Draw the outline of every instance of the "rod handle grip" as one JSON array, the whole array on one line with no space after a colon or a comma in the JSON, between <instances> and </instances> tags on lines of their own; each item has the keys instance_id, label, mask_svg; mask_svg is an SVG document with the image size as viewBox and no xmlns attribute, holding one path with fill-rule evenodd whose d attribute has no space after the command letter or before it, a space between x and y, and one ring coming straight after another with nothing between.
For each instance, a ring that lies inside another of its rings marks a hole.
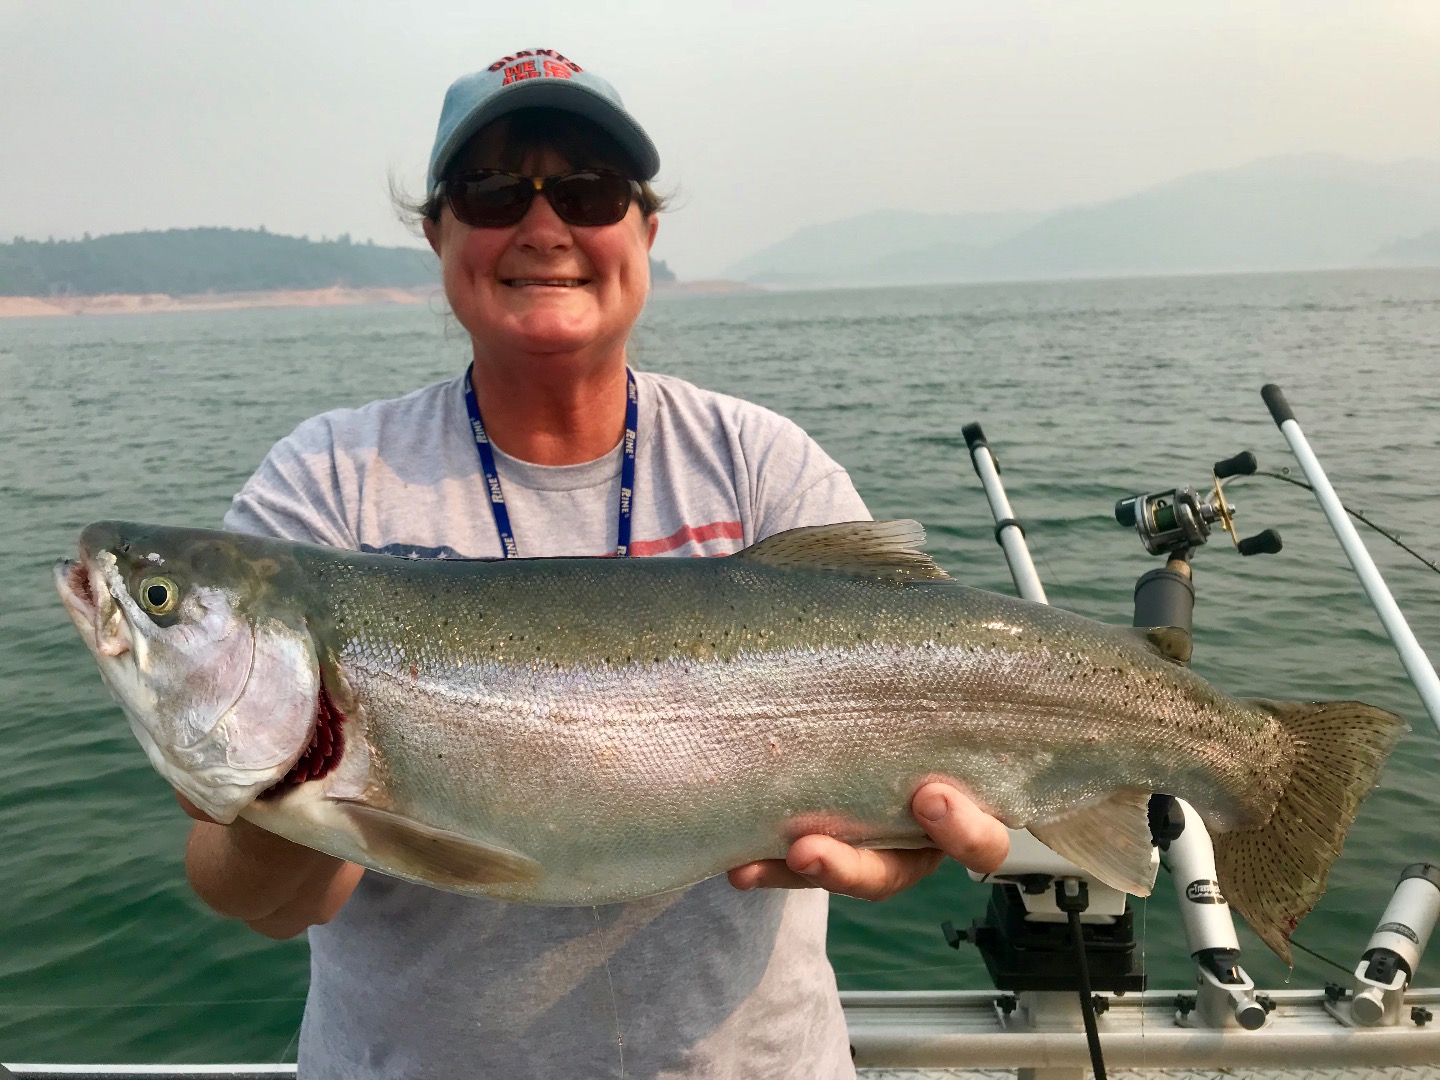
<instances>
[{"instance_id":1,"label":"rod handle grip","mask_svg":"<svg viewBox=\"0 0 1440 1080\"><path fill-rule=\"evenodd\" d=\"M1258 470L1258 460L1252 451L1244 451L1230 458L1216 463L1213 468L1213 473L1217 479L1224 479L1231 476L1244 475L1252 475Z\"/></svg>"},{"instance_id":2,"label":"rod handle grip","mask_svg":"<svg viewBox=\"0 0 1440 1080\"><path fill-rule=\"evenodd\" d=\"M1260 533L1238 541L1238 551L1243 556L1277 553L1282 550L1282 540L1278 531L1274 529L1266 529Z\"/></svg>"},{"instance_id":3,"label":"rod handle grip","mask_svg":"<svg viewBox=\"0 0 1440 1080\"><path fill-rule=\"evenodd\" d=\"M1281 428L1286 420L1296 420L1295 415L1279 385L1271 383L1262 387L1261 395L1277 426Z\"/></svg>"},{"instance_id":4,"label":"rod handle grip","mask_svg":"<svg viewBox=\"0 0 1440 1080\"><path fill-rule=\"evenodd\" d=\"M962 434L969 450L973 453L977 446L988 446L987 442L980 424L976 421L962 426Z\"/></svg>"}]
</instances>

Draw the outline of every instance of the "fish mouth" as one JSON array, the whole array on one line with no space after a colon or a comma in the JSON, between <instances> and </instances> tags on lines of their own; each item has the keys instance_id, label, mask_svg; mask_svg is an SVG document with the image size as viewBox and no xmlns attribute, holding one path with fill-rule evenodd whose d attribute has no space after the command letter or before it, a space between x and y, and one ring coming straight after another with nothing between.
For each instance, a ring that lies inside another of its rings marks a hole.
<instances>
[{"instance_id":1,"label":"fish mouth","mask_svg":"<svg viewBox=\"0 0 1440 1080\"><path fill-rule=\"evenodd\" d=\"M57 563L55 571L62 597L67 606L79 614L93 618L96 610L95 596L90 574L84 563L78 560L62 560Z\"/></svg>"},{"instance_id":2,"label":"fish mouth","mask_svg":"<svg viewBox=\"0 0 1440 1080\"><path fill-rule=\"evenodd\" d=\"M59 560L54 569L56 586L67 612L88 647L99 656L118 657L131 650L130 633L120 610L112 595L105 570L92 565L83 557L78 560Z\"/></svg>"},{"instance_id":3,"label":"fish mouth","mask_svg":"<svg viewBox=\"0 0 1440 1080\"><path fill-rule=\"evenodd\" d=\"M91 572L81 560L59 560L53 568L56 586L66 610L87 644L94 648L98 637L99 617L98 603Z\"/></svg>"}]
</instances>

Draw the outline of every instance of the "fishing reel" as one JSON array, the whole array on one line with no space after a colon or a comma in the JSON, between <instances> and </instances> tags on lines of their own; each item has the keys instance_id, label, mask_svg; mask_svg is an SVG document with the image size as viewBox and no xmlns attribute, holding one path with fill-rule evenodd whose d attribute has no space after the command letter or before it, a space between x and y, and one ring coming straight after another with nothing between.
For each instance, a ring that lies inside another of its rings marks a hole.
<instances>
[{"instance_id":1,"label":"fishing reel","mask_svg":"<svg viewBox=\"0 0 1440 1080\"><path fill-rule=\"evenodd\" d=\"M1148 552L1153 555L1181 556L1206 543L1214 525L1228 533L1242 556L1275 553L1281 550L1282 542L1277 530L1268 529L1247 538L1239 539L1234 522L1235 507L1226 499L1222 484L1228 477L1253 475L1259 467L1255 455L1247 450L1213 465L1213 488L1203 496L1193 486L1128 497L1117 501L1114 513L1119 525L1135 528Z\"/></svg>"}]
</instances>

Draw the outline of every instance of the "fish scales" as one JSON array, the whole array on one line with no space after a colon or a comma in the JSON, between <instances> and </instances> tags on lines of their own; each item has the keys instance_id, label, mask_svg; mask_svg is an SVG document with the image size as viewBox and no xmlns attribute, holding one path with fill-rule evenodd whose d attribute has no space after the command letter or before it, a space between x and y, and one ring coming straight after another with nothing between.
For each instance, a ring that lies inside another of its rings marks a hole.
<instances>
[{"instance_id":1,"label":"fish scales","mask_svg":"<svg viewBox=\"0 0 1440 1080\"><path fill-rule=\"evenodd\" d=\"M717 567L693 560L607 561L520 559L487 567L435 562L379 574L347 571L316 595L329 626L320 634L365 705L369 739L396 808L451 830L485 822L491 838L544 862L565 891L537 894L542 902L589 903L643 896L664 865L695 881L759 854L774 856L817 821L854 842L921 837L905 809L909 793L929 776L953 779L1014 826L1126 787L1196 794L1196 777L1225 778L1221 817L1233 821L1264 813L1262 778L1278 756L1272 721L1214 695L1202 681L1138 646L1130 634L941 580L896 585L871 579L757 566ZM1239 727L1252 741L1239 755L1214 750ZM541 790L548 792L545 815L527 812ZM673 834L662 846L651 824L658 820ZM1184 698L1154 690L1189 682ZM426 643L397 651L399 640Z\"/></svg>"},{"instance_id":2,"label":"fish scales","mask_svg":"<svg viewBox=\"0 0 1440 1080\"><path fill-rule=\"evenodd\" d=\"M56 568L61 596L156 769L219 821L242 816L289 838L413 881L520 902L597 905L679 888L757 858L782 857L792 839L816 831L868 846L924 846L928 841L907 810L913 791L931 778L953 782L1012 827L1025 827L1103 881L1144 894L1154 870L1144 805L1151 791L1186 797L1214 831L1223 884L1232 902L1283 956L1293 923L1315 903L1350 822L1404 723L1362 703L1237 702L1174 661L1174 632L1138 632L956 584L915 548L923 533L911 522L861 522L789 531L725 559L406 560L201 530L99 522L81 534L81 561Z\"/></svg>"}]
</instances>

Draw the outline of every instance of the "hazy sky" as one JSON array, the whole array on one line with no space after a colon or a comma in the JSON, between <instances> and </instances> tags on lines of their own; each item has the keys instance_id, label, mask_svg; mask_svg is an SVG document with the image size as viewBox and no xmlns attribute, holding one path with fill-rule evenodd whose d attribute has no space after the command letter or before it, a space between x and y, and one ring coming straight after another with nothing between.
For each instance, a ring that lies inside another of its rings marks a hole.
<instances>
[{"instance_id":1,"label":"hazy sky","mask_svg":"<svg viewBox=\"0 0 1440 1080\"><path fill-rule=\"evenodd\" d=\"M329 0L0 0L0 236L63 237L169 226L221 225L416 243L388 210L387 176L419 191L443 91L451 80L519 47L553 47L614 83L661 150L661 187L675 194L675 209L663 219L655 252L686 278L709 276L800 226L886 207L944 211L1046 209L1118 195L1195 170L1233 166L1269 154L1330 150L1363 159L1440 158L1440 0L983 0L929 0L690 3L682 0L477 2Z\"/></svg>"}]
</instances>

